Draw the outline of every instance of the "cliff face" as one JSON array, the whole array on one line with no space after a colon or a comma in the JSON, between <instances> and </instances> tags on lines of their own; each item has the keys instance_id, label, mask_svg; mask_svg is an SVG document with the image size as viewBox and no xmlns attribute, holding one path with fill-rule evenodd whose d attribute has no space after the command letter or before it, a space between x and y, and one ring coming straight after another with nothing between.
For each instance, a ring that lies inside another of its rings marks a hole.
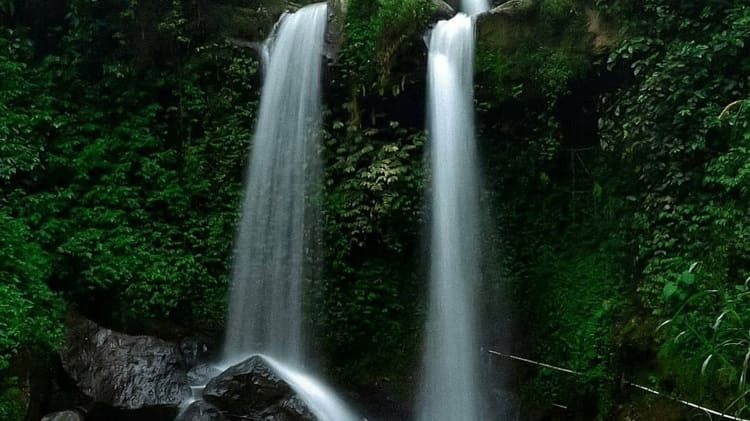
<instances>
[{"instance_id":1,"label":"cliff face","mask_svg":"<svg viewBox=\"0 0 750 421\"><path fill-rule=\"evenodd\" d=\"M586 55L589 59L606 52L615 43L616 33L614 25L605 22L598 11L578 1L510 0L499 4L477 18L477 40L480 50L508 54L541 48L560 51L564 54ZM254 45L264 40L283 13L314 2L310 0L264 0L256 4L230 1L211 3L208 9L209 26L218 35L249 45ZM330 58L335 58L344 40L347 5L352 1L338 0L328 0L330 17L329 34L328 38ZM449 18L459 7L458 1L429 0L433 11L431 21ZM403 36L413 37L413 33L391 34L391 39L397 42L389 47L394 49L415 47L396 40ZM406 51L403 56L413 55L414 51ZM421 32L429 30L426 25ZM391 55L400 55L396 50Z\"/></svg>"},{"instance_id":2,"label":"cliff face","mask_svg":"<svg viewBox=\"0 0 750 421\"><path fill-rule=\"evenodd\" d=\"M605 53L608 48L614 45L615 27L605 23L597 10L578 2L565 2L561 5L551 6L546 2L538 0L510 0L479 16L477 36L479 42L496 47L507 52L527 44L529 40L535 40L539 45L549 47L573 47L595 54Z\"/></svg>"},{"instance_id":3,"label":"cliff face","mask_svg":"<svg viewBox=\"0 0 750 421\"><path fill-rule=\"evenodd\" d=\"M211 2L207 9L211 30L214 34L249 44L262 42L270 33L273 27L283 13L295 10L303 6L315 2L308 0L264 0L262 1L227 1Z\"/></svg>"}]
</instances>

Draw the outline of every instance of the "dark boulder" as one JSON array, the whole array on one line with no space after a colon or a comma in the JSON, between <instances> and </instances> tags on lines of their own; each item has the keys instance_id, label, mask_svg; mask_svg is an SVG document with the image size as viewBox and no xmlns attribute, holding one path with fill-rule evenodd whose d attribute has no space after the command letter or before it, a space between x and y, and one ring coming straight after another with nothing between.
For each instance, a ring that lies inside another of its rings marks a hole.
<instances>
[{"instance_id":1,"label":"dark boulder","mask_svg":"<svg viewBox=\"0 0 750 421\"><path fill-rule=\"evenodd\" d=\"M86 319L76 318L69 323L65 347L61 353L62 365L80 390L97 404L118 410L135 411L153 408L161 411L175 408L192 394L185 372L182 368L182 359L179 351L175 345L154 337L125 335L102 327Z\"/></svg>"},{"instance_id":2,"label":"dark boulder","mask_svg":"<svg viewBox=\"0 0 750 421\"><path fill-rule=\"evenodd\" d=\"M203 400L199 400L192 403L183 411L179 414L175 421L226 421L220 410L214 406Z\"/></svg>"},{"instance_id":3,"label":"dark boulder","mask_svg":"<svg viewBox=\"0 0 750 421\"><path fill-rule=\"evenodd\" d=\"M47 416L42 417L41 421L84 421L83 417L79 412L73 411L67 410L69 411L63 411L50 414L46 415Z\"/></svg>"},{"instance_id":4,"label":"dark boulder","mask_svg":"<svg viewBox=\"0 0 750 421\"><path fill-rule=\"evenodd\" d=\"M286 414L293 416L291 418L285 417L279 419L288 420L317 420L305 402L295 394L288 398L282 403L282 407Z\"/></svg>"},{"instance_id":5,"label":"dark boulder","mask_svg":"<svg viewBox=\"0 0 750 421\"><path fill-rule=\"evenodd\" d=\"M456 15L456 9L448 3L443 0L433 0L434 8L434 13L433 20L446 20L451 18Z\"/></svg>"},{"instance_id":6,"label":"dark boulder","mask_svg":"<svg viewBox=\"0 0 750 421\"><path fill-rule=\"evenodd\" d=\"M278 376L262 357L253 356L243 362L231 367L209 382L203 392L204 399L221 410L228 419L233 419L242 417L267 421L313 421L317 419L306 405L296 394L288 384Z\"/></svg>"}]
</instances>

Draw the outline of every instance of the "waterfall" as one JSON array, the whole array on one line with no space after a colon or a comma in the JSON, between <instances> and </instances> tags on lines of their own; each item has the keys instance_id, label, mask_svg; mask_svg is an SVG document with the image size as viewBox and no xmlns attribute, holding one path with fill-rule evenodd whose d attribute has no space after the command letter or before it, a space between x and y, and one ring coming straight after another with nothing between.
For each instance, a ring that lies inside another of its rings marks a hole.
<instances>
[{"instance_id":1,"label":"waterfall","mask_svg":"<svg viewBox=\"0 0 750 421\"><path fill-rule=\"evenodd\" d=\"M322 3L305 7L283 17L269 50L258 120L253 140L241 218L235 244L232 281L224 355L229 360L253 353L264 353L285 361L300 363L304 358L304 348L302 318L303 270L305 258L306 200L317 163L317 136L321 110L321 72L324 37L327 20L327 6Z\"/></svg>"},{"instance_id":2,"label":"waterfall","mask_svg":"<svg viewBox=\"0 0 750 421\"><path fill-rule=\"evenodd\" d=\"M359 420L336 395L331 389L313 377L279 362L268 356L262 356L269 365L285 381L295 390L303 401L307 403L309 408L316 417L318 421L357 421Z\"/></svg>"},{"instance_id":3,"label":"waterfall","mask_svg":"<svg viewBox=\"0 0 750 421\"><path fill-rule=\"evenodd\" d=\"M471 15L475 15L486 11L490 9L488 0L461 0L461 9L462 11Z\"/></svg>"},{"instance_id":4,"label":"waterfall","mask_svg":"<svg viewBox=\"0 0 750 421\"><path fill-rule=\"evenodd\" d=\"M325 31L328 17L326 3L305 6L295 13L285 15L264 48L265 75L258 120L253 140L241 217L235 243L232 279L223 366L240 361L254 354L261 354L269 364L302 398L320 421L349 421L357 419L329 388L302 370L306 363L302 305L307 231L314 227L305 226L312 219L308 199L318 180L318 134L321 117L321 72Z\"/></svg>"},{"instance_id":5,"label":"waterfall","mask_svg":"<svg viewBox=\"0 0 750 421\"><path fill-rule=\"evenodd\" d=\"M429 307L422 384L418 414L420 421L433 421L482 420L481 399L478 368L477 306L475 298L479 280L478 235L479 211L477 163L473 116L473 87L474 23L473 18L464 14L459 14L450 20L438 22L431 35L428 64L428 118L432 174L431 191L432 220Z\"/></svg>"}]
</instances>

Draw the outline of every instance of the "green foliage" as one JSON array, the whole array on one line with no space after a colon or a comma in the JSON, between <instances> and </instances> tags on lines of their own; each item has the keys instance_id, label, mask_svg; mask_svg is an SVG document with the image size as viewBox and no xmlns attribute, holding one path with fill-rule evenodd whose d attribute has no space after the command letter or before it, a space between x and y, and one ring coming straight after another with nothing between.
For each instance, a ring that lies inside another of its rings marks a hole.
<instances>
[{"instance_id":1,"label":"green foliage","mask_svg":"<svg viewBox=\"0 0 750 421\"><path fill-rule=\"evenodd\" d=\"M735 307L741 320L747 320L738 299L727 296L750 273L747 153L750 119L744 98L748 98L750 63L746 45L750 37L750 13L741 1L698 3L657 0L644 2L600 1L595 5L623 30L612 54L597 67L589 68L576 43L551 42L544 34L560 33L554 40L580 39L581 26L563 24L581 19L568 1L542 2L526 21L546 23L550 31L539 31L503 30L499 25L480 34L477 57L479 120L487 156L488 177L511 268L508 275L516 298L524 297L517 318L542 315L531 319L535 330L554 324L545 339L517 345L523 350L544 360L590 373L583 382L543 372L529 386L533 396L581 400L573 390L607 399L606 375L618 370L675 380L682 397L718 407L731 403L745 356L743 327L734 320L718 330L710 328L721 313ZM674 312L686 301L692 302L680 310L681 320L702 333L687 345L667 340L664 344L638 340L618 322L632 318L657 324L661 314ZM560 109L572 98L584 101L573 107L587 107L586 89L569 82L591 71L600 75L592 83L621 87L599 96L595 111ZM579 301L596 308L590 297L604 297L600 285L621 292L625 313L608 313L604 318L576 311ZM585 133L567 128L565 118L599 119L599 132L587 140ZM647 356L641 361L617 360L616 348L607 341L611 335ZM603 231L617 241L604 248L578 246L595 237L603 241ZM738 335L729 343L744 343L736 348L722 350L730 364L719 363L719 344L730 339L730 331ZM580 264L596 254L612 271ZM722 300L710 297L689 301L704 290L724 291ZM714 372L701 378L699 368L711 353ZM699 261L700 277L684 269ZM653 368L661 344L659 359L666 372ZM563 239L549 238L549 233L564 233ZM556 304L564 308L547 317ZM565 293L572 283L575 295ZM586 343L582 338L602 339ZM587 280L580 284L568 280Z\"/></svg>"},{"instance_id":2,"label":"green foliage","mask_svg":"<svg viewBox=\"0 0 750 421\"><path fill-rule=\"evenodd\" d=\"M0 275L4 281L0 288L0 346L0 372L8 369L9 361L22 347L50 348L58 342L60 331L59 320L62 307L59 298L48 289L44 282L50 271L49 258L32 240L28 229L3 211L0 215L0 233L3 247L0 251Z\"/></svg>"},{"instance_id":3,"label":"green foliage","mask_svg":"<svg viewBox=\"0 0 750 421\"><path fill-rule=\"evenodd\" d=\"M660 296L665 284L675 280L690 261L701 261L708 272L704 278L706 283L723 281L728 273L746 270L748 261L743 223L748 217L735 196L742 190L727 192L726 185L739 170L733 157L742 152L735 146L745 135L730 136L718 115L730 99L747 96L747 75L750 68L745 46L750 34L750 14L739 1L723 7L702 6L656 1L650 1L638 7L638 17L649 16L649 22L633 18L625 28L629 35L609 59L610 64L628 63L636 79L630 87L603 99L602 106L606 117L601 122L602 131L610 149L632 164L638 191L632 198L639 208L633 219L633 228L638 231L639 256L644 276L640 289L644 303L658 312L660 307ZM606 6L610 13L637 13L624 3ZM746 123L735 123L735 131L746 132Z\"/></svg>"},{"instance_id":4,"label":"green foliage","mask_svg":"<svg viewBox=\"0 0 750 421\"><path fill-rule=\"evenodd\" d=\"M497 285L512 304L503 307L496 301L485 305L493 320L507 318L508 306L521 331L535 334L514 335L513 351L517 354L580 372L582 376L572 376L540 368L523 386L522 399L532 408L546 407L549 402L563 403L574 413L593 418L606 418L614 408L615 388L611 377L624 363L618 359L619 326L632 312L626 293L627 268L622 228L618 218L627 210L616 175L618 167L596 144L595 132L588 133L581 127L597 117L585 108L589 100L575 81L583 76L588 67L584 56L572 58L563 50L550 49L542 52L521 44L511 59L490 62L505 67L502 74L515 76L500 84L479 62L477 83L483 88L476 91L480 109L478 116L487 184L485 206L491 210L500 233L499 238L484 245L490 250L500 250L505 270L488 281ZM560 65L557 72L554 60L544 58L553 56L556 50L562 60L580 60L581 66ZM504 94L487 94L488 89L500 89ZM480 53L478 60L488 59Z\"/></svg>"},{"instance_id":5,"label":"green foliage","mask_svg":"<svg viewBox=\"0 0 750 421\"><path fill-rule=\"evenodd\" d=\"M579 377L539 368L522 387L522 400L532 408L545 408L551 402L561 403L587 419L607 419L615 408L616 390L612 377L626 364L619 356L620 326L635 312L627 294L628 262L624 240L628 235L619 219L628 211L618 175L622 166L599 147L595 106L590 105L598 92L582 84L597 74L581 3L566 1L545 1L519 18L498 18L496 26L480 25L477 49L477 117L487 183L486 203L501 234L484 246L502 255L505 272L488 280L506 293L506 308L496 301L485 305L493 320L506 317L509 306L519 329L533 334L514 335L513 353L583 373Z\"/></svg>"},{"instance_id":6,"label":"green foliage","mask_svg":"<svg viewBox=\"0 0 750 421\"><path fill-rule=\"evenodd\" d=\"M59 297L50 291L44 281L51 269L49 258L32 239L27 227L0 210L0 280L0 362L0 418L10 420L22 420L25 404L14 378L8 375L12 360L20 354L49 352L58 345L61 339L61 325L60 321L63 305Z\"/></svg>"},{"instance_id":7,"label":"green foliage","mask_svg":"<svg viewBox=\"0 0 750 421\"><path fill-rule=\"evenodd\" d=\"M519 18L508 18L498 22L490 21L481 25L477 45L476 69L478 84L487 86L497 101L514 98L518 99L541 96L548 98L567 93L570 80L585 74L592 55L585 30L584 11L579 3L569 0L545 0L524 16Z\"/></svg>"},{"instance_id":8,"label":"green foliage","mask_svg":"<svg viewBox=\"0 0 750 421\"><path fill-rule=\"evenodd\" d=\"M417 332L419 317L414 302L418 292L418 272L412 266L422 218L422 161L424 134L418 130L403 128L395 120L384 127L372 128L361 132L334 120L326 135L325 144L327 162L325 173L326 187L324 207L325 232L328 268L316 292L320 306L318 321L327 354L337 363L335 368L341 376L356 382L372 381L375 376L402 378L413 365L419 345Z\"/></svg>"},{"instance_id":9,"label":"green foliage","mask_svg":"<svg viewBox=\"0 0 750 421\"><path fill-rule=\"evenodd\" d=\"M583 248L570 248L570 240L561 242L563 250L544 250L533 265L532 279L534 283L533 294L541 294L523 307L529 312L523 317L534 318L535 333L545 338L536 349L538 359L582 373L582 377L566 376L543 369L526 387L541 403L553 399L582 411L591 410L585 406L597 407L596 414L607 414L610 404L611 373L615 370L614 345L615 323L624 303L624 299L619 291L621 274L612 249L590 250Z\"/></svg>"},{"instance_id":10,"label":"green foliage","mask_svg":"<svg viewBox=\"0 0 750 421\"><path fill-rule=\"evenodd\" d=\"M0 186L4 185L20 173L29 173L39 168L41 155L44 146L42 141L35 134L35 130L45 129L51 121L48 104L51 99L34 80L33 73L24 62L31 54L31 43L13 31L0 28L0 72L3 76L0 86L0 112L4 116L0 121Z\"/></svg>"},{"instance_id":11,"label":"green foliage","mask_svg":"<svg viewBox=\"0 0 750 421\"><path fill-rule=\"evenodd\" d=\"M394 56L405 43L419 37L426 30L429 17L436 6L429 0L353 0L348 6L344 34L344 43L342 51L342 59L345 64L347 78L354 92L365 94L371 90L378 90L382 93L389 80Z\"/></svg>"},{"instance_id":12,"label":"green foliage","mask_svg":"<svg viewBox=\"0 0 750 421\"><path fill-rule=\"evenodd\" d=\"M255 61L244 50L201 37L183 16L200 13L180 2L158 3L150 2L105 3L71 2L68 17L70 25L56 53L34 62L32 45L16 32L4 29L0 42L1 66L5 76L0 86L0 145L0 183L10 215L28 227L49 259L49 272L41 278L89 315L114 326L126 327L142 317L161 317L214 329L222 323L231 241L258 92ZM185 43L195 43L190 51L183 48ZM138 37L131 30L135 23L139 28Z\"/></svg>"},{"instance_id":13,"label":"green foliage","mask_svg":"<svg viewBox=\"0 0 750 421\"><path fill-rule=\"evenodd\" d=\"M0 28L0 209L0 358L0 419L20 419L24 410L23 395L9 375L8 364L21 352L32 357L49 351L60 342L63 303L49 287L60 292L70 306L110 326L138 330L141 318L165 318L218 333L223 322L229 255L257 98L257 64L244 50L204 38L186 39L186 34L201 35L185 21L182 1L163 4L144 2L123 3L75 1L67 9L69 25L59 44L32 44L23 28ZM187 42L195 43L190 51L183 48ZM53 51L39 57L39 50Z\"/></svg>"},{"instance_id":14,"label":"green foliage","mask_svg":"<svg viewBox=\"0 0 750 421\"><path fill-rule=\"evenodd\" d=\"M347 267L345 257L356 253L357 248L370 244L396 254L404 252L405 242L412 242L419 228L411 223L421 220L421 209L422 169L420 165L424 140L423 133L400 128L398 122L392 122L387 130L371 129L362 132L347 132L340 123L334 125L342 128L334 130L334 137L329 137L326 143L327 150L333 151L326 173L326 178L331 189L328 194L326 207L336 211L335 232L331 234L332 248L335 252L333 266L338 270L351 274L351 268ZM412 226L406 233L400 229ZM400 230L390 229L398 225Z\"/></svg>"},{"instance_id":15,"label":"green foliage","mask_svg":"<svg viewBox=\"0 0 750 421\"><path fill-rule=\"evenodd\" d=\"M480 83L492 86L494 95L501 98L508 97L521 99L527 96L564 94L568 89L568 84L570 80L585 73L585 66L587 62L587 54L570 52L547 46L531 45L509 55L494 51L480 44L477 56L477 70L480 74Z\"/></svg>"},{"instance_id":16,"label":"green foliage","mask_svg":"<svg viewBox=\"0 0 750 421\"><path fill-rule=\"evenodd\" d=\"M24 419L25 413L25 407L23 394L16 384L16 378L3 378L0 382L0 416L3 420L14 421L19 421Z\"/></svg>"},{"instance_id":17,"label":"green foliage","mask_svg":"<svg viewBox=\"0 0 750 421\"><path fill-rule=\"evenodd\" d=\"M325 176L323 211L326 256L322 280L314 289L314 300L318 305L315 320L324 351L338 377L350 384L367 385L392 380L395 388L404 391L417 364L420 336L422 307L420 303L421 272L415 263L421 231L423 183L423 146L425 139L421 121L413 123L413 110L403 110L398 106L383 110L382 105L386 100L398 103L409 95L423 95L423 72L414 70L426 64L426 53L421 38L434 7L430 0L395 1L391 0L366 1L358 0L348 4L339 72L332 79L343 81L343 85L332 91L341 99L331 102L331 110L326 119L324 142Z\"/></svg>"},{"instance_id":18,"label":"green foliage","mask_svg":"<svg viewBox=\"0 0 750 421\"><path fill-rule=\"evenodd\" d=\"M667 339L665 343L663 353L668 357L676 356L684 360L684 364L671 363L677 377L682 380L680 389L685 393L695 394L721 403L724 411L739 417L746 417L750 411L748 396L750 389L748 385L748 367L750 363L750 315L747 310L750 303L748 287L749 278L744 284L725 285L719 288L671 296L673 303L680 306L672 318L662 323L661 327L666 333ZM694 284L696 276L692 268L684 275L689 275L689 286ZM726 393L734 389L734 393Z\"/></svg>"},{"instance_id":19,"label":"green foliage","mask_svg":"<svg viewBox=\"0 0 750 421\"><path fill-rule=\"evenodd\" d=\"M539 12L543 19L544 20L550 22L551 26L558 28L564 28L566 19L575 14L580 13L579 6L575 1L569 0L545 0L539 3Z\"/></svg>"},{"instance_id":20,"label":"green foliage","mask_svg":"<svg viewBox=\"0 0 750 421\"><path fill-rule=\"evenodd\" d=\"M14 379L8 375L11 361L21 353L48 352L59 343L61 332L60 320L63 307L63 303L57 295L50 291L45 282L52 270L50 256L42 250L32 233L22 220L15 217L9 212L13 203L8 198L18 177L38 170L42 163L44 144L36 135L37 130L48 127L50 117L47 107L49 97L41 93L35 76L21 59L28 58L31 44L11 31L2 30L0 34L0 73L4 75L0 85L0 142L0 230L0 318L0 380L0 419L22 420L25 405Z\"/></svg>"},{"instance_id":21,"label":"green foliage","mask_svg":"<svg viewBox=\"0 0 750 421\"><path fill-rule=\"evenodd\" d=\"M622 24L622 41L608 59L607 65L616 72L627 72L632 79L625 87L601 99L601 137L607 152L618 158L627 170L621 183L630 191L628 198L633 208L632 216L624 220L633 256L634 279L638 282L632 287L645 311L656 315L669 314L680 308L675 320L678 331L687 331L676 343L670 335L662 346L661 361L677 380L677 388L684 396L717 406L730 404L726 397L732 395L729 378L734 378L746 351L719 347L730 332L712 327L720 312L738 307L735 279L744 279L750 271L747 225L750 217L747 208L746 148L750 129L748 115L743 100L726 109L727 103L748 97L750 65L746 46L750 38L750 12L742 1L700 3L653 0L637 4L624 1L596 2L601 9ZM698 369L709 355L714 355L707 365L709 375L701 376ZM695 275L693 262L697 262L701 276ZM725 326L729 329L739 328L730 321ZM704 291L718 291L707 296Z\"/></svg>"}]
</instances>

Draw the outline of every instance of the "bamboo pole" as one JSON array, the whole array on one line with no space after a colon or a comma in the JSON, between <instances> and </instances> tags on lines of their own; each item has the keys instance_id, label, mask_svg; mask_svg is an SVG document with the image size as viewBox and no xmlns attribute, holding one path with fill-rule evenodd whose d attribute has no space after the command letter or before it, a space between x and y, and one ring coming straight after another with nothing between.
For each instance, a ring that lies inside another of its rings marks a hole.
<instances>
[{"instance_id":1,"label":"bamboo pole","mask_svg":"<svg viewBox=\"0 0 750 421\"><path fill-rule=\"evenodd\" d=\"M665 398L692 408L700 410L708 414L735 421L750 421L749 419L741 418L737 417L693 403L680 399L668 395L651 388L623 379L622 383L632 387L660 397ZM490 354L517 361L573 375L583 375L583 373L573 370L521 357L492 350L487 350Z\"/></svg>"}]
</instances>

